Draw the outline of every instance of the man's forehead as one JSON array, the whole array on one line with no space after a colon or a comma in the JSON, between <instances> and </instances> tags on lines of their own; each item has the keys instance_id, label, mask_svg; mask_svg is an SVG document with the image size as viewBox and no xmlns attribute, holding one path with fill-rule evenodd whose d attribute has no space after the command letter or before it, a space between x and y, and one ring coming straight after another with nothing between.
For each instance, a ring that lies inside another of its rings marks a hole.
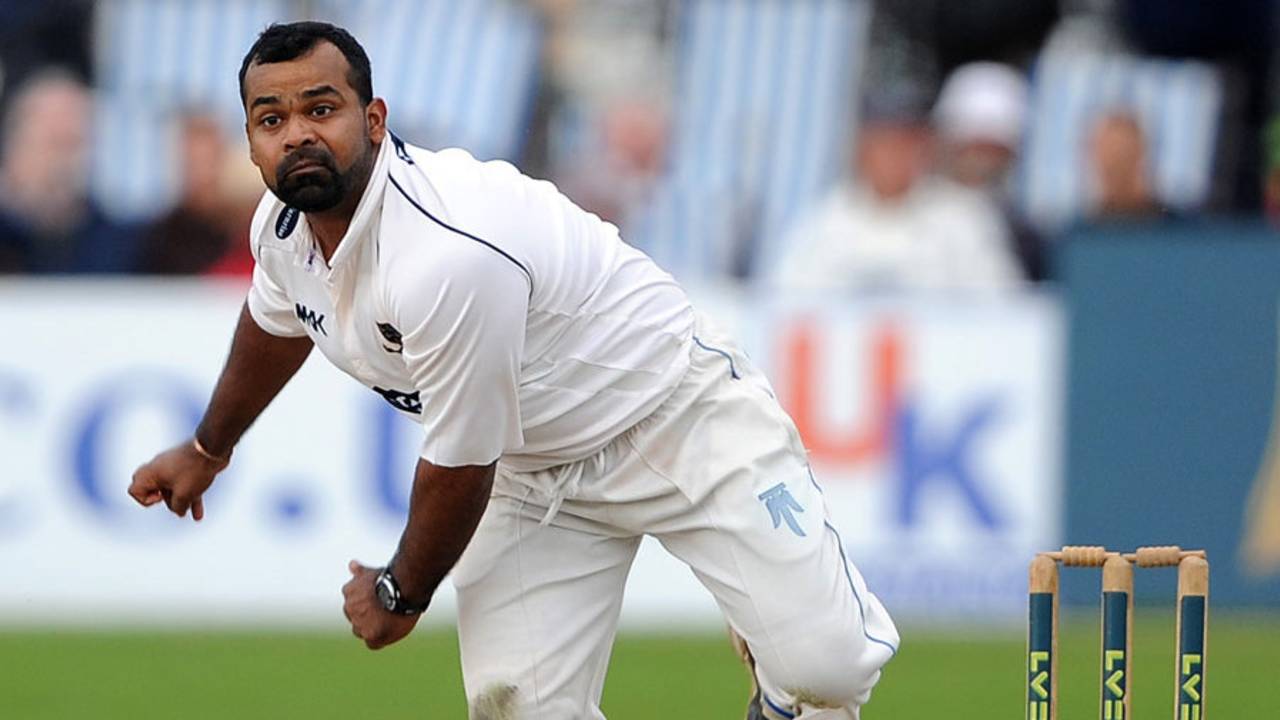
<instances>
[{"instance_id":1,"label":"man's forehead","mask_svg":"<svg viewBox=\"0 0 1280 720\"><path fill-rule=\"evenodd\" d=\"M247 68L245 76L245 88L246 102L252 102L256 97L267 96L286 97L296 95L313 88L326 85L331 86L345 95L355 93L349 82L350 66L345 57L338 48L330 43L321 41L307 53L289 61L265 63L254 62Z\"/></svg>"}]
</instances>

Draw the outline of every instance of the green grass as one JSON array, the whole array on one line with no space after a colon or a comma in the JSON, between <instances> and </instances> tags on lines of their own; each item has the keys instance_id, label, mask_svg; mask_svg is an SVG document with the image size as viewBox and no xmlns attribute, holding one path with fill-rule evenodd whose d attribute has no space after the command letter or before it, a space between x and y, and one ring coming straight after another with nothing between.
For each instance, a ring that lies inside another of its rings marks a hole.
<instances>
[{"instance_id":1,"label":"green grass","mask_svg":"<svg viewBox=\"0 0 1280 720\"><path fill-rule=\"evenodd\" d=\"M407 641L378 653L367 653L352 637L323 633L10 631L0 632L0 717L8 719L73 718L466 718L455 641L451 630L420 631ZM887 670L863 718L1023 718L1023 639L1017 631L946 633L906 627L904 649ZM611 720L739 718L749 685L722 636L623 636L616 647L603 706ZM1207 714L1223 720L1280 717L1280 619L1222 615L1212 620L1207 671ZM1173 660L1172 620L1162 615L1140 615L1134 650L1134 713L1141 719L1171 717ZM1097 622L1088 617L1071 617L1064 624L1060 686L1062 718L1098 718Z\"/></svg>"}]
</instances>

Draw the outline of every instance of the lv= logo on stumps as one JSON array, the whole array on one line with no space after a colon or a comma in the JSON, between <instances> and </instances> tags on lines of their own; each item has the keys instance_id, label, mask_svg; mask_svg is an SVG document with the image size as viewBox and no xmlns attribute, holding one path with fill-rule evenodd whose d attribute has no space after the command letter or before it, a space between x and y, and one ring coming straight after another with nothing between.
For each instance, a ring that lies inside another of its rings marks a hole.
<instances>
[{"instance_id":1,"label":"lv= logo on stumps","mask_svg":"<svg viewBox=\"0 0 1280 720\"><path fill-rule=\"evenodd\" d=\"M1179 682L1175 690L1175 712L1177 720L1202 720L1204 715L1205 675L1204 671L1208 634L1208 599L1209 567L1207 559L1203 555L1182 558L1179 563L1177 609L1177 648L1175 672Z\"/></svg>"},{"instance_id":2,"label":"lv= logo on stumps","mask_svg":"<svg viewBox=\"0 0 1280 720\"><path fill-rule=\"evenodd\" d=\"M1069 546L1053 552L1039 553L1029 567L1029 618L1027 672L1027 720L1057 720L1058 621L1059 613L1059 564L1066 567L1102 567L1101 702L1101 720L1124 720L1131 717L1131 664L1134 599L1134 568L1178 567L1178 576L1174 720L1204 720L1209 566L1204 550L1185 551L1175 546L1142 547L1131 553L1111 552L1100 546Z\"/></svg>"}]
</instances>

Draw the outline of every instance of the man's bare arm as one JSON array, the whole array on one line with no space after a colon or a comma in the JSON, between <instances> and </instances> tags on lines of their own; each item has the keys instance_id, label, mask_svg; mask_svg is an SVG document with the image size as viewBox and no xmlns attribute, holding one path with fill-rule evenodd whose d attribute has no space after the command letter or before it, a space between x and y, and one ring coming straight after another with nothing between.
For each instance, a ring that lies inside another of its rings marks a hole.
<instances>
[{"instance_id":1,"label":"man's bare arm","mask_svg":"<svg viewBox=\"0 0 1280 720\"><path fill-rule=\"evenodd\" d=\"M244 433L299 369L314 347L310 337L285 338L272 335L262 330L252 318L246 305L242 309L229 355L204 416L195 433L197 439L210 453L220 457L227 457Z\"/></svg>"},{"instance_id":2,"label":"man's bare arm","mask_svg":"<svg viewBox=\"0 0 1280 720\"><path fill-rule=\"evenodd\" d=\"M402 600L409 606L425 607L444 578L453 567L472 538L487 504L493 480L495 464L452 468L433 465L422 459L418 464L411 496L409 517L390 569L400 588ZM379 649L398 641L412 630L420 615L401 615L388 612L376 598L375 583L380 569L363 566L354 560L348 565L353 577L343 586L344 613L351 623L353 633L371 649Z\"/></svg>"},{"instance_id":3,"label":"man's bare arm","mask_svg":"<svg viewBox=\"0 0 1280 720\"><path fill-rule=\"evenodd\" d=\"M452 468L433 465L424 460L419 460L411 495L408 520L390 569L399 584L405 602L412 604L424 604L430 600L436 589L455 564L474 534L488 502L494 476L495 464Z\"/></svg>"},{"instance_id":4,"label":"man's bare arm","mask_svg":"<svg viewBox=\"0 0 1280 720\"><path fill-rule=\"evenodd\" d=\"M243 434L301 366L314 346L309 337L283 338L266 333L253 321L246 304L240 315L230 352L193 442L183 443L161 453L136 471L128 493L142 505L149 506L163 500L172 512L183 517L190 508L195 521L203 518L202 496L218 473L227 466L232 450Z\"/></svg>"}]
</instances>

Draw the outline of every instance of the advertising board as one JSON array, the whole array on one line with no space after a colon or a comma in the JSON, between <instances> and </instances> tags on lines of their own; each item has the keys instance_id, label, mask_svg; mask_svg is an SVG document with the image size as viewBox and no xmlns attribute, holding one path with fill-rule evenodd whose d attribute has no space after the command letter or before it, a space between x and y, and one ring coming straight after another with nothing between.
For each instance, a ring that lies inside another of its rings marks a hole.
<instances>
[{"instance_id":1,"label":"advertising board","mask_svg":"<svg viewBox=\"0 0 1280 720\"><path fill-rule=\"evenodd\" d=\"M244 290L234 285L130 283L12 282L0 287L0 325L6 330L0 373L0 550L6 566L0 586L0 622L340 622L340 592L349 558L380 565L399 539L418 442L419 427L398 418L382 398L340 375L315 355L246 437L206 500L207 519L199 524L136 507L124 491L137 464L190 434L223 361ZM1022 610L1026 556L1059 540L1061 509L1060 462L1062 361L1062 315L1051 297L1029 296L985 304L870 302L839 307L725 299L708 292L697 296L766 371L802 431L835 524L856 562L891 609L907 615L1016 617ZM684 567L648 542L633 570L623 617L629 624L714 624L716 606ZM437 599L435 617L450 617L451 589Z\"/></svg>"}]
</instances>

